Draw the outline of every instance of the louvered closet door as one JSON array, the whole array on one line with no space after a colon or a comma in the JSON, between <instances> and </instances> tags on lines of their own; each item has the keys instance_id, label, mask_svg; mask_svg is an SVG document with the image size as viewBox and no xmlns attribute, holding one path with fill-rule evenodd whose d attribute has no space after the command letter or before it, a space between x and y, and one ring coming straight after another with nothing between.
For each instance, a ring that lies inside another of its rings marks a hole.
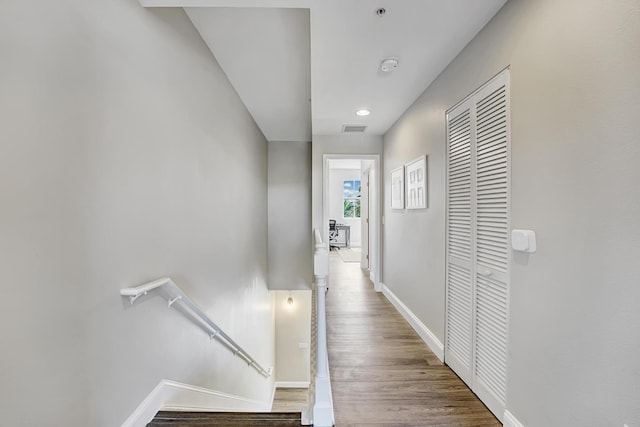
<instances>
[{"instance_id":1,"label":"louvered closet door","mask_svg":"<svg viewBox=\"0 0 640 427\"><path fill-rule=\"evenodd\" d=\"M505 71L475 93L464 103L447 114L448 142L447 279L447 326L446 361L494 413L498 418L502 419L506 394L508 294L510 254L509 245L509 195L510 183L508 71ZM469 165L459 169L457 149L460 138L457 130L468 115L469 121L469 136L462 138L469 141ZM469 329L469 351L460 352L460 330L466 334ZM462 229L469 230L469 235L458 233ZM460 362L468 360L468 366ZM462 267L470 264L468 270Z\"/></svg>"},{"instance_id":2,"label":"louvered closet door","mask_svg":"<svg viewBox=\"0 0 640 427\"><path fill-rule=\"evenodd\" d=\"M447 298L446 347L447 363L470 387L472 384L472 297L472 267L474 262L472 258L472 187L471 154L472 138L471 101L464 103L448 114L447 138L448 144L447 223Z\"/></svg>"},{"instance_id":3,"label":"louvered closet door","mask_svg":"<svg viewBox=\"0 0 640 427\"><path fill-rule=\"evenodd\" d=\"M509 129L507 76L493 80L475 96L476 126L476 278L475 313L475 380L473 390L494 413L498 411L502 418L506 396L508 288L510 252L509 247L509 150L508 142Z\"/></svg>"}]
</instances>

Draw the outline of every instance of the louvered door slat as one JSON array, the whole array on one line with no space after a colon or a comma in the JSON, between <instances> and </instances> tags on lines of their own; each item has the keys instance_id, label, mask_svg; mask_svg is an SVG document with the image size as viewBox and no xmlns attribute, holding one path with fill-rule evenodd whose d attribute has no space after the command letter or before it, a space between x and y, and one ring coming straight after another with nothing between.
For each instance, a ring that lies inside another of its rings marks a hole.
<instances>
[{"instance_id":1,"label":"louvered door slat","mask_svg":"<svg viewBox=\"0 0 640 427\"><path fill-rule=\"evenodd\" d=\"M500 206L504 204L504 200L505 195L503 190L499 188L494 188L492 189L485 189L482 196L477 198L477 202L480 204L494 204Z\"/></svg>"},{"instance_id":2,"label":"louvered door slat","mask_svg":"<svg viewBox=\"0 0 640 427\"><path fill-rule=\"evenodd\" d=\"M494 166L499 165L501 170L505 166L504 162L506 158L506 147L501 147L500 149L487 153L483 155L478 155L478 171L486 170L495 169Z\"/></svg>"},{"instance_id":3,"label":"louvered door slat","mask_svg":"<svg viewBox=\"0 0 640 427\"><path fill-rule=\"evenodd\" d=\"M499 220L494 221L490 218L484 218L477 223L480 224L483 226L483 232L487 232L492 231L501 232L501 230L506 230L506 225L503 221Z\"/></svg>"},{"instance_id":4,"label":"louvered door slat","mask_svg":"<svg viewBox=\"0 0 640 427\"><path fill-rule=\"evenodd\" d=\"M487 245L488 244L500 245L504 247L506 243L506 241L503 236L502 236L498 233L486 230L481 234L477 234L487 241Z\"/></svg>"},{"instance_id":5,"label":"louvered door slat","mask_svg":"<svg viewBox=\"0 0 640 427\"><path fill-rule=\"evenodd\" d=\"M487 115L490 112L495 109L494 105L504 103L505 100L504 87L498 87L493 92L479 100L476 105L477 113L478 117L482 117Z\"/></svg>"},{"instance_id":6,"label":"louvered door slat","mask_svg":"<svg viewBox=\"0 0 640 427\"><path fill-rule=\"evenodd\" d=\"M496 133L496 135L492 136L488 136L483 138L483 144L481 148L478 148L477 152L481 155L485 152L501 146L500 142L501 140L501 133Z\"/></svg>"},{"instance_id":7,"label":"louvered door slat","mask_svg":"<svg viewBox=\"0 0 640 427\"><path fill-rule=\"evenodd\" d=\"M498 170L484 170L483 175L478 177L478 188L493 187L500 185L504 186L506 189L506 184L507 182L504 176L504 169L498 167Z\"/></svg>"},{"instance_id":8,"label":"louvered door slat","mask_svg":"<svg viewBox=\"0 0 640 427\"><path fill-rule=\"evenodd\" d=\"M502 117L491 116L483 117L478 116L478 130L477 137L479 142L482 141L482 143L490 139L494 139L498 135L506 129L506 123ZM494 113L497 115L501 114L501 112ZM479 121L483 121L486 120L483 124ZM479 147L482 145L478 145Z\"/></svg>"},{"instance_id":9,"label":"louvered door slat","mask_svg":"<svg viewBox=\"0 0 640 427\"><path fill-rule=\"evenodd\" d=\"M461 228L450 232L450 243L453 239L462 246L463 245L468 244L468 236L471 230L465 230ZM470 253L468 249L456 247L456 245L450 248L452 252L455 251L466 254L466 256L461 257L466 260L468 259Z\"/></svg>"},{"instance_id":10,"label":"louvered door slat","mask_svg":"<svg viewBox=\"0 0 640 427\"><path fill-rule=\"evenodd\" d=\"M506 170L504 163L507 157L503 157L499 159L491 159L487 161L482 163L482 165L478 167L478 183L493 184L506 183L506 180L504 178L504 174ZM483 161L483 159L479 159L479 161Z\"/></svg>"},{"instance_id":11,"label":"louvered door slat","mask_svg":"<svg viewBox=\"0 0 640 427\"><path fill-rule=\"evenodd\" d=\"M505 102L495 102L487 105L487 110L483 113L477 113L477 124L476 126L478 138L482 138L489 134L494 132L498 129L506 127L505 117L499 109Z\"/></svg>"},{"instance_id":12,"label":"louvered door slat","mask_svg":"<svg viewBox=\"0 0 640 427\"><path fill-rule=\"evenodd\" d=\"M465 175L468 173L468 169L470 165L470 160L468 156L459 160L451 159L450 166L450 176L452 177L458 175Z\"/></svg>"},{"instance_id":13,"label":"louvered door slat","mask_svg":"<svg viewBox=\"0 0 640 427\"><path fill-rule=\"evenodd\" d=\"M484 129L479 130L477 137L480 141L480 139L484 142L488 140L496 137L506 130L506 126L504 122L500 121L495 121L491 123L488 123Z\"/></svg>"},{"instance_id":14,"label":"louvered door slat","mask_svg":"<svg viewBox=\"0 0 640 427\"><path fill-rule=\"evenodd\" d=\"M493 241L487 244L488 247L490 247L490 251L479 250L479 257L482 256L486 257L495 262L499 263L502 257L500 255L506 256L507 250L503 248L506 242L499 242Z\"/></svg>"},{"instance_id":15,"label":"louvered door slat","mask_svg":"<svg viewBox=\"0 0 640 427\"><path fill-rule=\"evenodd\" d=\"M501 142L501 133L497 133L493 138L487 138L483 139L483 143L482 147L477 150L478 157L483 157L491 153L494 153L500 151L506 151L504 146Z\"/></svg>"},{"instance_id":16,"label":"louvered door slat","mask_svg":"<svg viewBox=\"0 0 640 427\"><path fill-rule=\"evenodd\" d=\"M464 156L467 151L468 143L470 136L470 132L466 132L456 136L451 135L451 138L456 138L452 142L450 149L450 155L452 159L461 158L459 157ZM467 125L464 122L463 125Z\"/></svg>"},{"instance_id":17,"label":"louvered door slat","mask_svg":"<svg viewBox=\"0 0 640 427\"><path fill-rule=\"evenodd\" d=\"M471 202L469 198L464 196L470 191L470 187L468 182L469 176L461 173L453 174L449 177L452 181L449 185L449 189L451 193L451 196L455 196L449 200L451 201L465 201L470 204Z\"/></svg>"}]
</instances>

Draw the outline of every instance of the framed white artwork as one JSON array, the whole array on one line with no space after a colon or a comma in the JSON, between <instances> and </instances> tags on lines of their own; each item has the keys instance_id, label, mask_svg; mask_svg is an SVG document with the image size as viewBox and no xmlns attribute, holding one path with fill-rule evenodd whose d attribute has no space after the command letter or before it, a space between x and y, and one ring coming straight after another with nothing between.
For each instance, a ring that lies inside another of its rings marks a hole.
<instances>
[{"instance_id":1,"label":"framed white artwork","mask_svg":"<svg viewBox=\"0 0 640 427\"><path fill-rule=\"evenodd\" d=\"M427 155L421 156L405 165L406 173L406 205L407 209L423 209L427 207L427 201L428 197L427 190Z\"/></svg>"},{"instance_id":2,"label":"framed white artwork","mask_svg":"<svg viewBox=\"0 0 640 427\"><path fill-rule=\"evenodd\" d=\"M391 171L391 208L400 210L404 209L404 167L400 167L395 169Z\"/></svg>"}]
</instances>

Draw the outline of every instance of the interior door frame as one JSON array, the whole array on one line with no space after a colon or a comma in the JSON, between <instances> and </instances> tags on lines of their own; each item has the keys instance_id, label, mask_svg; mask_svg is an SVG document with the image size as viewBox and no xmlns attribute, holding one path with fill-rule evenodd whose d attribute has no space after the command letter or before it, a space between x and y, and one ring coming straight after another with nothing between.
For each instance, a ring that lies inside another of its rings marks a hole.
<instances>
[{"instance_id":1,"label":"interior door frame","mask_svg":"<svg viewBox=\"0 0 640 427\"><path fill-rule=\"evenodd\" d=\"M369 219L370 229L369 242L370 251L369 256L370 274L370 278L374 285L375 292L382 292L382 286L380 281L381 263L381 238L382 234L381 225L382 212L381 211L381 190L382 186L380 168L380 154L323 154L323 176L322 181L323 185L322 198L322 234L324 242L328 245L328 233L329 211L329 161L333 160L346 159L373 160L373 165L374 181L369 183L375 185L372 192L370 188L370 202ZM371 204L372 194L374 200Z\"/></svg>"},{"instance_id":2,"label":"interior door frame","mask_svg":"<svg viewBox=\"0 0 640 427\"><path fill-rule=\"evenodd\" d=\"M361 219L361 245L362 249L361 268L370 271L369 253L370 251L369 243L370 225L370 197L369 193L370 189L369 183L371 175L371 167L369 166L365 169L361 169L362 194Z\"/></svg>"}]
</instances>

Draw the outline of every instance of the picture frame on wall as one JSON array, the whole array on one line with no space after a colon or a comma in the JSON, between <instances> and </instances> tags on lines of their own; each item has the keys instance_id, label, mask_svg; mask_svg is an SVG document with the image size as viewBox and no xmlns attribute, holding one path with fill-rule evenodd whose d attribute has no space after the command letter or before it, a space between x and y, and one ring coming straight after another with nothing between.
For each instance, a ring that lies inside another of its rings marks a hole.
<instances>
[{"instance_id":1,"label":"picture frame on wall","mask_svg":"<svg viewBox=\"0 0 640 427\"><path fill-rule=\"evenodd\" d=\"M427 156L425 155L417 158L405 165L406 185L406 209L426 209L428 204L427 179Z\"/></svg>"},{"instance_id":2,"label":"picture frame on wall","mask_svg":"<svg viewBox=\"0 0 640 427\"><path fill-rule=\"evenodd\" d=\"M391 208L394 209L400 210L404 209L404 167L399 167L391 171Z\"/></svg>"}]
</instances>

